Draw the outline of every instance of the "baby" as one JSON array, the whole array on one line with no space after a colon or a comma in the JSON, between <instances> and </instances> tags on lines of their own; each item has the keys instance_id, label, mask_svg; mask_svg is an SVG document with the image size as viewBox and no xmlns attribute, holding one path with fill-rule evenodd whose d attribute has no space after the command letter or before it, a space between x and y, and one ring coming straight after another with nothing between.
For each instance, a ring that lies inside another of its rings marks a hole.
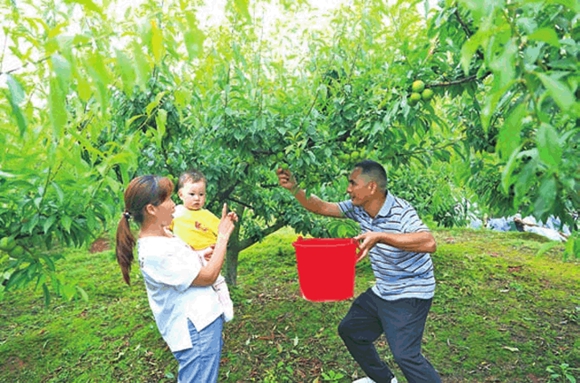
<instances>
[{"instance_id":1,"label":"baby","mask_svg":"<svg viewBox=\"0 0 580 383\"><path fill-rule=\"evenodd\" d=\"M206 201L206 180L204 175L200 171L194 170L185 172L181 175L178 181L178 195L184 204L176 206L170 230L194 249L204 253L204 250L215 245L217 239L219 218L206 209L203 208ZM226 322L232 320L234 315L233 310L233 303L230 297L229 291L224 277L220 274L213 285L224 311L224 318ZM207 260L200 256L202 264L206 264Z\"/></svg>"}]
</instances>

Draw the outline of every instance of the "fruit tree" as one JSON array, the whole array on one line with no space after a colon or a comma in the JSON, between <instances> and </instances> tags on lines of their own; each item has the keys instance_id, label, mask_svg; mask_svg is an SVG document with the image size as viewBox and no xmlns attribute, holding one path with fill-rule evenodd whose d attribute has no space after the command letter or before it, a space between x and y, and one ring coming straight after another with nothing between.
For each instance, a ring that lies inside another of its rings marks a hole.
<instances>
[{"instance_id":1,"label":"fruit tree","mask_svg":"<svg viewBox=\"0 0 580 383\"><path fill-rule=\"evenodd\" d=\"M388 166L391 189L414 199L421 214L436 223L447 224L455 202L469 196L490 214L520 212L544 219L554 213L573 228L580 200L580 135L578 2L568 0L440 1L437 8L428 1L357 1L335 7L325 16L315 9L316 1L227 0L223 16L209 15L200 1L144 1L115 18L114 3L83 0L43 3L24 0L1 9L5 52L0 70L2 96L0 151L0 235L23 250L1 252L6 289L33 282L42 287L48 300L50 287L68 299L85 292L59 279L54 262L61 257L54 244L78 246L111 228L120 217L123 188L135 174L154 173L175 177L192 166L207 174L210 210L226 201L242 217L227 254L227 278L235 284L238 252L285 225L316 236L349 234L351 228L309 215L277 184L274 169L287 165L307 190L334 201L345 198L345 176L357 161L370 157ZM579 242L573 235L568 244L569 253L578 252Z\"/></svg>"}]
</instances>

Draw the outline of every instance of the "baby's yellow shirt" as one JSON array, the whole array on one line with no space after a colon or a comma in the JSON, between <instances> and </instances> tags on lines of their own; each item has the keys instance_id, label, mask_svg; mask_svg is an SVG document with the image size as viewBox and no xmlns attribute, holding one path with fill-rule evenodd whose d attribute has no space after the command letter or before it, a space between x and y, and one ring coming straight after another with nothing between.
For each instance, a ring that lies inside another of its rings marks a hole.
<instances>
[{"instance_id":1,"label":"baby's yellow shirt","mask_svg":"<svg viewBox=\"0 0 580 383\"><path fill-rule=\"evenodd\" d=\"M206 209L194 210L189 210L182 205L176 206L173 220L170 227L174 234L191 246L194 250L201 250L216 243L217 239L219 220L216 216Z\"/></svg>"}]
</instances>

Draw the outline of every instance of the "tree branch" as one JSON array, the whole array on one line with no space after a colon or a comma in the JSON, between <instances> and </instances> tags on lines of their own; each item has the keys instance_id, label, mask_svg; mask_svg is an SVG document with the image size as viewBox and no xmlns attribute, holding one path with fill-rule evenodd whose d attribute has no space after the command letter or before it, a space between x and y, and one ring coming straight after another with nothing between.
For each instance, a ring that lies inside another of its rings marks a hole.
<instances>
[{"instance_id":1,"label":"tree branch","mask_svg":"<svg viewBox=\"0 0 580 383\"><path fill-rule=\"evenodd\" d=\"M10 74L17 71L24 69L30 65L34 65L35 66L46 61L50 59L52 55L48 55L35 61L29 61L23 64L22 66L5 71L0 71L0 75ZM80 43L72 47L73 49L77 49L85 47L91 47L92 42L97 42L101 39L108 38L112 36L112 34L106 34L87 43ZM61 53L59 50L54 53Z\"/></svg>"},{"instance_id":2,"label":"tree branch","mask_svg":"<svg viewBox=\"0 0 580 383\"><path fill-rule=\"evenodd\" d=\"M11 74L12 73L23 69L30 65L35 65L35 66L43 62L48 60L52 56L46 56L36 61L30 61L19 67L15 68L2 72L0 72L0 76L3 75Z\"/></svg>"},{"instance_id":3,"label":"tree branch","mask_svg":"<svg viewBox=\"0 0 580 383\"><path fill-rule=\"evenodd\" d=\"M307 118L311 113L318 99L319 93L321 93L317 90L313 101L310 106L307 113L304 116L301 122L299 130L303 130L302 129Z\"/></svg>"},{"instance_id":4,"label":"tree branch","mask_svg":"<svg viewBox=\"0 0 580 383\"><path fill-rule=\"evenodd\" d=\"M230 199L230 195L235 189L242 181L241 179L238 179L235 183L231 184L228 188L218 194L219 200L223 200Z\"/></svg>"},{"instance_id":5,"label":"tree branch","mask_svg":"<svg viewBox=\"0 0 580 383\"><path fill-rule=\"evenodd\" d=\"M2 54L0 58L0 74L2 73L4 65L4 61L7 45L7 43L8 35L5 35L4 43L2 51Z\"/></svg>"},{"instance_id":6,"label":"tree branch","mask_svg":"<svg viewBox=\"0 0 580 383\"><path fill-rule=\"evenodd\" d=\"M469 26L465 23L461 17L459 11L457 3L456 5L456 9L454 13L455 16L468 38L472 36L473 34L469 28Z\"/></svg>"},{"instance_id":7,"label":"tree branch","mask_svg":"<svg viewBox=\"0 0 580 383\"><path fill-rule=\"evenodd\" d=\"M255 209L252 206L235 198L229 197L227 197L226 200L236 203L250 209Z\"/></svg>"},{"instance_id":8,"label":"tree branch","mask_svg":"<svg viewBox=\"0 0 580 383\"><path fill-rule=\"evenodd\" d=\"M286 224L279 221L278 221L273 225L264 229L261 233L263 237L265 237L286 226ZM247 238L239 242L239 250L241 251L257 242L257 241L252 238Z\"/></svg>"},{"instance_id":9,"label":"tree branch","mask_svg":"<svg viewBox=\"0 0 580 383\"><path fill-rule=\"evenodd\" d=\"M433 88L436 87L444 87L462 84L477 80L481 80L480 81L484 79L488 76L492 74L492 72L488 71L480 78L477 77L477 75L473 75L466 77L453 80L449 81L430 84L429 83L427 87Z\"/></svg>"},{"instance_id":10,"label":"tree branch","mask_svg":"<svg viewBox=\"0 0 580 383\"><path fill-rule=\"evenodd\" d=\"M462 139L457 139L443 143L439 146L425 147L411 150L407 150L391 154L385 158L387 159L391 159L403 157L407 157L410 158L421 153L431 153L435 151L444 149L454 145L458 143L462 142Z\"/></svg>"},{"instance_id":11,"label":"tree branch","mask_svg":"<svg viewBox=\"0 0 580 383\"><path fill-rule=\"evenodd\" d=\"M472 37L473 33L468 26L461 17L460 13L459 12L458 4L456 3L455 5L456 9L454 13L455 16L462 28L466 35L468 39ZM479 59L483 60L483 56L482 52L478 49L476 53Z\"/></svg>"}]
</instances>

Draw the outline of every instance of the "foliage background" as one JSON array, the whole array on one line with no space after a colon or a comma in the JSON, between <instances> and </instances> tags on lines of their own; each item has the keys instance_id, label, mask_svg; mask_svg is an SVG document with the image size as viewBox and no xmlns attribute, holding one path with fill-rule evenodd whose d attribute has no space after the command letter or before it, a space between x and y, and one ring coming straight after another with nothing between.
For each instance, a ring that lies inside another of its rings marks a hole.
<instances>
[{"instance_id":1,"label":"foliage background","mask_svg":"<svg viewBox=\"0 0 580 383\"><path fill-rule=\"evenodd\" d=\"M370 157L388 166L391 189L411 200L428 222L447 226L465 223L469 216L458 216L456 207L467 199L479 204L480 214L533 214L541 220L554 213L576 230L579 188L578 3L570 0L523 1L441 1L435 9L426 1L351 1L335 8L327 17L327 28L309 2L226 0L223 20L211 25L201 16L202 1L145 2L127 9L121 21L110 16L114 2L85 0L5 2L1 11L5 49L22 64L1 71L3 101L0 110L0 143L5 150L0 155L0 220L2 237L14 238L23 251L5 253L2 261L7 290L33 282L50 299L50 289L68 299L85 292L60 280L54 262L62 255L43 252L55 244L82 245L114 227L121 210L122 189L135 174L154 173L175 177L186 168L199 167L207 174L211 199L208 207L213 210L226 200L242 219L229 249L226 269L229 282L236 283L239 252L285 225L316 236L347 234L353 229L312 216L299 208L288 193L277 187L274 169L286 163L308 191L333 201L345 198L345 176L356 161ZM409 102L412 83L419 78L436 94L433 101ZM580 254L576 233L567 244L567 255Z\"/></svg>"}]
</instances>

